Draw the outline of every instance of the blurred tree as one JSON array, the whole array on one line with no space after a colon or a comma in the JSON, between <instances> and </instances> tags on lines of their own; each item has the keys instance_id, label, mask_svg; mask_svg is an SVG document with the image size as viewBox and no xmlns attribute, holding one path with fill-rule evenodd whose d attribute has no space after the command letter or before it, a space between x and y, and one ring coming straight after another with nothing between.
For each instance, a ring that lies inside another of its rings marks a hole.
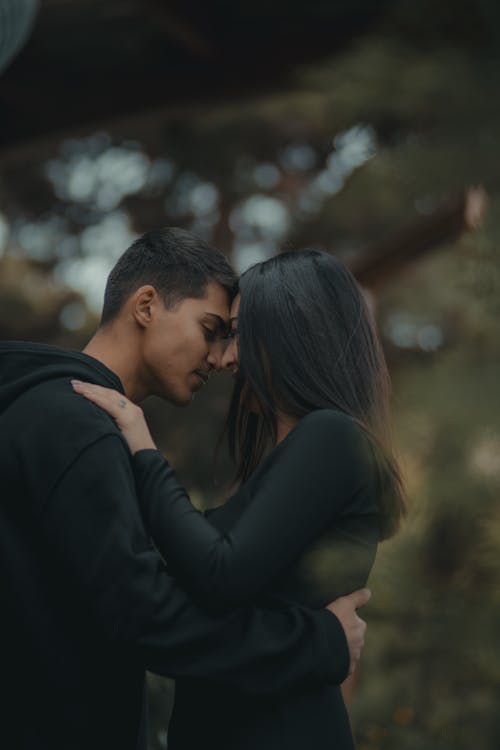
<instances>
[{"instance_id":1,"label":"blurred tree","mask_svg":"<svg viewBox=\"0 0 500 750\"><path fill-rule=\"evenodd\" d=\"M367 615L371 623L360 685L352 706L361 748L456 749L497 747L500 733L497 705L500 698L500 661L497 642L497 626L500 615L500 559L498 554L500 507L500 346L497 332L500 292L499 224L492 219L481 235L463 240L454 256L449 253L420 264L416 271L386 292L383 317L402 307L453 321L454 337L447 347L427 358L402 357L394 374L397 437L402 450L410 498L410 517L401 535L381 548L371 582L375 595Z\"/></svg>"}]
</instances>

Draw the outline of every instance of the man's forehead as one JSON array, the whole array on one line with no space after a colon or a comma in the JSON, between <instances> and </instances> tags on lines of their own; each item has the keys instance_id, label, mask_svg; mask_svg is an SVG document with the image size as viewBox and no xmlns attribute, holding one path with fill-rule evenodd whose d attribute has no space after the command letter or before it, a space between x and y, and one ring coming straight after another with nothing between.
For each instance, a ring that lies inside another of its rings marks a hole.
<instances>
[{"instance_id":1,"label":"man's forehead","mask_svg":"<svg viewBox=\"0 0 500 750\"><path fill-rule=\"evenodd\" d=\"M185 314L211 319L221 330L227 327L229 321L230 311L230 298L226 289L217 283L211 282L205 287L205 293L201 296L184 298L181 303Z\"/></svg>"}]
</instances>

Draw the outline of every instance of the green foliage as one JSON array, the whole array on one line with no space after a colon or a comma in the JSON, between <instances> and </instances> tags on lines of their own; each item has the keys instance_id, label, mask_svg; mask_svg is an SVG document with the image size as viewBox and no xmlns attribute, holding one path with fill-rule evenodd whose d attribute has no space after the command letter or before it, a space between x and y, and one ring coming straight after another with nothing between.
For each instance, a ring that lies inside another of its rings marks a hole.
<instances>
[{"instance_id":1,"label":"green foliage","mask_svg":"<svg viewBox=\"0 0 500 750\"><path fill-rule=\"evenodd\" d=\"M366 612L370 625L361 681L352 709L362 749L371 750L378 748L403 750L496 748L500 734L497 707L500 696L500 659L497 641L497 628L500 616L500 390L500 356L497 326L500 293L497 230L492 220L481 234L466 238L459 246L426 262L387 291L383 304L384 316L398 307L452 321L449 345L430 359L401 361L394 376L396 433L408 484L410 515L401 534L381 547L371 582L375 597Z\"/></svg>"}]
</instances>

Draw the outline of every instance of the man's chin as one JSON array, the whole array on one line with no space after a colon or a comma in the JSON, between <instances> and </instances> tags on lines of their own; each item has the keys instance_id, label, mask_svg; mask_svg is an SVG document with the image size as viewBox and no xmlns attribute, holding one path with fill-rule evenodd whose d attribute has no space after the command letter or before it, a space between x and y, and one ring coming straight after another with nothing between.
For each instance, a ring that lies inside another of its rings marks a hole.
<instances>
[{"instance_id":1,"label":"man's chin","mask_svg":"<svg viewBox=\"0 0 500 750\"><path fill-rule=\"evenodd\" d=\"M189 405L192 401L195 395L190 389L185 391L181 393L177 392L173 393L173 392L166 389L162 389L161 392L158 391L154 394L163 400L177 407L185 407Z\"/></svg>"},{"instance_id":2,"label":"man's chin","mask_svg":"<svg viewBox=\"0 0 500 750\"><path fill-rule=\"evenodd\" d=\"M195 396L195 392L189 392L185 394L177 394L174 396L167 396L166 399L175 406L180 407L185 407L189 406L192 402Z\"/></svg>"}]
</instances>

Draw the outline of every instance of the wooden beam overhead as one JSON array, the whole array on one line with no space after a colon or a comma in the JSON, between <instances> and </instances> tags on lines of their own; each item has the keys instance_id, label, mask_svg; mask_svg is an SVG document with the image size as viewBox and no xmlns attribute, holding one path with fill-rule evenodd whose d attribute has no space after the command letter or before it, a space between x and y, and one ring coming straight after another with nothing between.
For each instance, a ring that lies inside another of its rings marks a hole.
<instances>
[{"instance_id":1,"label":"wooden beam overhead","mask_svg":"<svg viewBox=\"0 0 500 750\"><path fill-rule=\"evenodd\" d=\"M219 95L267 90L272 86L284 88L294 64L334 54L366 29L391 1L348 0L332 3L312 3L305 0L271 3L251 0L229 3L224 0L48 0L41 4L34 31L25 47L0 78L0 150L56 132L182 102Z\"/></svg>"}]
</instances>

